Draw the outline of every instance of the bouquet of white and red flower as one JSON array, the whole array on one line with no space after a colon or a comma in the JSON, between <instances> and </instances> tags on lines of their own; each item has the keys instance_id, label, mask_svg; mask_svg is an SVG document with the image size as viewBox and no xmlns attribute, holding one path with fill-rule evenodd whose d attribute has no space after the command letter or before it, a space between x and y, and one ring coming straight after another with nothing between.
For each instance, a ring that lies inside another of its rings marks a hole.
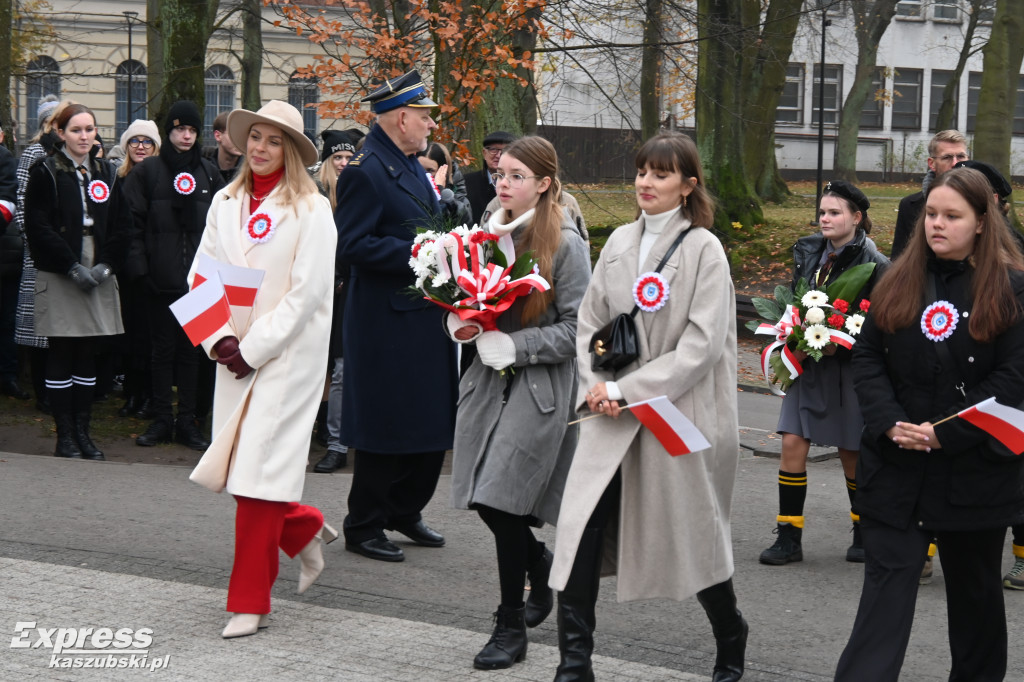
<instances>
[{"instance_id":1,"label":"bouquet of white and red flower","mask_svg":"<svg viewBox=\"0 0 1024 682\"><path fill-rule=\"evenodd\" d=\"M464 225L447 232L431 230L422 232L415 238L409 263L417 278L414 290L435 304L458 315L463 321L474 320L486 330L496 330L496 319L519 297L533 290L548 291L550 284L537 273L537 264L531 251L516 257L513 241L510 235L498 236L478 227L470 228Z\"/></svg>"},{"instance_id":2,"label":"bouquet of white and red flower","mask_svg":"<svg viewBox=\"0 0 1024 682\"><path fill-rule=\"evenodd\" d=\"M800 351L819 362L830 345L852 348L871 303L865 299L860 301L858 311L850 312L850 306L871 276L875 267L875 263L864 263L844 272L823 290L811 289L806 281L801 280L794 291L784 286L776 287L774 299L753 297L752 302L757 310L769 322L749 321L746 326L755 333L775 336L776 340L770 343L762 350L761 359L762 371L773 393L780 395L802 374L803 370L793 351ZM781 349L779 355L772 355L776 349Z\"/></svg>"}]
</instances>

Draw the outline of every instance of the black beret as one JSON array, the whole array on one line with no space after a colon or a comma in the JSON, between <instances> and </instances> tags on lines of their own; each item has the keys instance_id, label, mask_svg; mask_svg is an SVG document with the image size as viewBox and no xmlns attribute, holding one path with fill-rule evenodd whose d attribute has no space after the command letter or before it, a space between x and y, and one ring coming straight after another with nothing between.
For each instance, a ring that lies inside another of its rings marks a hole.
<instances>
[{"instance_id":1,"label":"black beret","mask_svg":"<svg viewBox=\"0 0 1024 682\"><path fill-rule=\"evenodd\" d=\"M516 139L515 136L510 133L503 131L495 131L488 134L483 141L483 146L488 146L494 144L510 144Z\"/></svg>"},{"instance_id":2,"label":"black beret","mask_svg":"<svg viewBox=\"0 0 1024 682\"><path fill-rule=\"evenodd\" d=\"M870 207L870 202L863 192L853 185L845 181L838 180L828 182L824 190L825 193L831 193L841 197L851 202L861 213L866 213Z\"/></svg>"},{"instance_id":3,"label":"black beret","mask_svg":"<svg viewBox=\"0 0 1024 682\"><path fill-rule=\"evenodd\" d=\"M969 168L981 172L987 179L994 193L998 195L1001 200L1005 200L1012 192L1012 187L1005 177L993 166L985 162L973 160L965 160L954 165L954 168Z\"/></svg>"}]
</instances>

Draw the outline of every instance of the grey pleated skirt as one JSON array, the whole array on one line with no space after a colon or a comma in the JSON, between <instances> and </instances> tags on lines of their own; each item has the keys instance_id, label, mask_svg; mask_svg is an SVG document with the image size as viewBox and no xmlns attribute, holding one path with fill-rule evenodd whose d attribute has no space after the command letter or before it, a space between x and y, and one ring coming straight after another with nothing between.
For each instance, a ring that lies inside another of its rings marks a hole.
<instances>
[{"instance_id":1,"label":"grey pleated skirt","mask_svg":"<svg viewBox=\"0 0 1024 682\"><path fill-rule=\"evenodd\" d=\"M803 437L818 445L832 446L852 450L859 450L863 421L853 384L853 375L850 360L825 357L820 363L809 359L803 364L804 372L789 388L783 401L777 428L779 433L792 433Z\"/></svg>"},{"instance_id":2,"label":"grey pleated skirt","mask_svg":"<svg viewBox=\"0 0 1024 682\"><path fill-rule=\"evenodd\" d=\"M36 272L35 289L34 333L38 336L49 337L78 337L118 335L124 332L121 314L119 289L116 277L112 276L97 287L87 292L81 291L68 276L40 270ZM86 236L83 240L82 264L89 268L92 264L93 240Z\"/></svg>"}]
</instances>

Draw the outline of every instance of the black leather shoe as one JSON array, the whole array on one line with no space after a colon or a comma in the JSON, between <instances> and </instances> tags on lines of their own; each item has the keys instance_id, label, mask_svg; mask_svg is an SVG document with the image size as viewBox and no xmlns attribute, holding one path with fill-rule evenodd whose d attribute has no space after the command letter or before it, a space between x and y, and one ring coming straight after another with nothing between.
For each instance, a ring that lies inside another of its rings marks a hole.
<instances>
[{"instance_id":1,"label":"black leather shoe","mask_svg":"<svg viewBox=\"0 0 1024 682\"><path fill-rule=\"evenodd\" d=\"M175 428L175 438L176 442L189 448L198 451L204 451L210 446L210 442L203 436L198 427L192 419L184 419L178 421Z\"/></svg>"},{"instance_id":2,"label":"black leather shoe","mask_svg":"<svg viewBox=\"0 0 1024 682\"><path fill-rule=\"evenodd\" d=\"M156 420L151 423L144 433L137 437L136 444L145 447L154 446L161 443L166 443L171 441L173 428L170 423L162 420Z\"/></svg>"},{"instance_id":3,"label":"black leather shoe","mask_svg":"<svg viewBox=\"0 0 1024 682\"><path fill-rule=\"evenodd\" d=\"M152 419L155 415L152 408L152 399L146 396L141 402L132 416L142 419Z\"/></svg>"},{"instance_id":4,"label":"black leather shoe","mask_svg":"<svg viewBox=\"0 0 1024 682\"><path fill-rule=\"evenodd\" d=\"M404 535L417 544L422 546L439 548L445 546L445 540L444 536L425 525L421 520L413 524L409 524L391 527L387 530L393 530Z\"/></svg>"},{"instance_id":5,"label":"black leather shoe","mask_svg":"<svg viewBox=\"0 0 1024 682\"><path fill-rule=\"evenodd\" d=\"M128 417L134 414L137 410L141 401L135 396L128 396L122 407L118 411L118 416L124 418Z\"/></svg>"},{"instance_id":6,"label":"black leather shoe","mask_svg":"<svg viewBox=\"0 0 1024 682\"><path fill-rule=\"evenodd\" d=\"M337 450L328 450L326 454L315 466L313 470L316 473L331 473L347 466L347 453Z\"/></svg>"},{"instance_id":7,"label":"black leather shoe","mask_svg":"<svg viewBox=\"0 0 1024 682\"><path fill-rule=\"evenodd\" d=\"M0 382L0 394L7 396L13 397L20 400L26 400L31 397L29 393L25 391L20 387L15 379L11 379Z\"/></svg>"},{"instance_id":8,"label":"black leather shoe","mask_svg":"<svg viewBox=\"0 0 1024 682\"><path fill-rule=\"evenodd\" d=\"M346 550L359 554L372 559L391 562L399 562L404 561L404 554L402 550L385 538L372 538L372 539L359 543L346 542Z\"/></svg>"}]
</instances>

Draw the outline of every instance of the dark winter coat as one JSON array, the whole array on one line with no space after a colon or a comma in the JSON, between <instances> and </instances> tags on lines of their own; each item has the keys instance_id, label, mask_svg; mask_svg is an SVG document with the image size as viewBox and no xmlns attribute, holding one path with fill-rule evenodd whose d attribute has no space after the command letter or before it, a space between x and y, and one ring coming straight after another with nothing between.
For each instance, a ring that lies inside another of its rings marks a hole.
<instances>
[{"instance_id":1,"label":"dark winter coat","mask_svg":"<svg viewBox=\"0 0 1024 682\"><path fill-rule=\"evenodd\" d=\"M64 275L81 259L84 215L81 194L80 176L62 150L62 143L57 145L53 154L35 163L30 170L24 202L24 226L30 252L37 269ZM88 161L92 181L103 181L107 186L107 199L98 202L86 194L94 225L88 230L94 238L94 263L107 263L116 272L123 263L128 236L121 230L113 229L108 219L111 205L110 192L115 180L115 169L105 160L95 158L95 147Z\"/></svg>"},{"instance_id":2,"label":"dark winter coat","mask_svg":"<svg viewBox=\"0 0 1024 682\"><path fill-rule=\"evenodd\" d=\"M404 155L378 126L372 128L362 148L338 177L336 223L338 230L338 264L350 267L343 326L344 370L341 442L371 452L412 454L448 450L453 442L458 376L455 348L443 329L443 310L409 291L416 281L409 260L417 227L425 227L439 209L437 198L417 160Z\"/></svg>"},{"instance_id":3,"label":"dark winter coat","mask_svg":"<svg viewBox=\"0 0 1024 682\"><path fill-rule=\"evenodd\" d=\"M957 531L1003 527L1024 521L1024 458L1007 461L997 459L987 445L987 434L958 417L935 426L936 437L943 447L930 452L902 450L884 434L899 421L914 423L934 422L993 396L1000 404L1018 406L1024 399L1024 317L991 343L978 343L967 333L971 301L970 283L973 271L965 262L932 261L930 267L937 276L936 298L953 303L959 314L956 329L945 341L934 342L925 337L918 321L892 334L881 333L870 314L853 350L854 381L865 424L857 470L856 512L903 530L911 524L927 529ZM960 374L959 379L946 370L936 350L937 342L946 344ZM1018 301L1024 304L1024 276L1015 275L1011 281ZM955 387L958 381L964 381L966 396ZM922 301L921 310L932 303Z\"/></svg>"},{"instance_id":4,"label":"dark winter coat","mask_svg":"<svg viewBox=\"0 0 1024 682\"><path fill-rule=\"evenodd\" d=\"M863 230L858 229L852 241L843 248L830 272L828 282L830 283L843 272L857 265L868 263L876 263L877 267L862 291L862 297L866 297L875 283L889 266L890 260L879 252L874 243ZM794 270L792 285L794 289L800 280L811 282L818 270L821 257L827 246L827 240L820 232L798 239L793 248Z\"/></svg>"},{"instance_id":5,"label":"dark winter coat","mask_svg":"<svg viewBox=\"0 0 1024 682\"><path fill-rule=\"evenodd\" d=\"M124 274L129 281L141 277L152 293L178 295L188 292L186 279L200 243L208 212L214 194L225 186L218 169L208 161L201 159L201 165L188 170L196 179L195 198L190 202L196 214L190 225L179 220L174 209L176 201L180 201L174 187L175 174L160 156L151 156L139 163L124 179L124 193L129 210L132 239Z\"/></svg>"},{"instance_id":6,"label":"dark winter coat","mask_svg":"<svg viewBox=\"0 0 1024 682\"><path fill-rule=\"evenodd\" d=\"M489 202L496 197L496 190L489 177L491 171L485 167L485 169L464 174L465 188L470 204L473 224L480 224L485 210Z\"/></svg>"}]
</instances>

